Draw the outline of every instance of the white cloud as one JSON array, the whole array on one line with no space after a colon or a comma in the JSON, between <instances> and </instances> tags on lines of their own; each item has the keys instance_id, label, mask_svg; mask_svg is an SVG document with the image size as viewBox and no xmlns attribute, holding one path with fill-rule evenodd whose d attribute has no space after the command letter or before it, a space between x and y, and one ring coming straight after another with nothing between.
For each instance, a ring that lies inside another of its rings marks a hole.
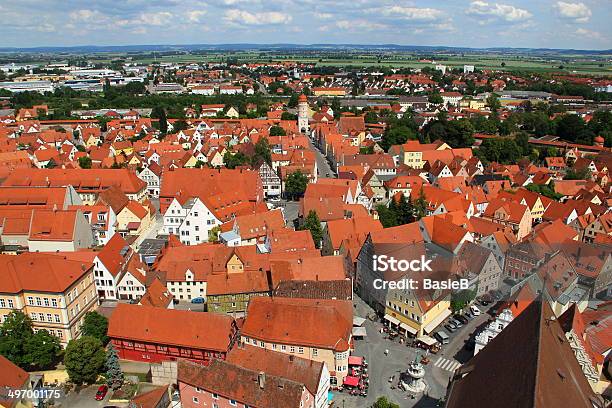
<instances>
[{"instance_id":1,"label":"white cloud","mask_svg":"<svg viewBox=\"0 0 612 408\"><path fill-rule=\"evenodd\" d=\"M604 39L604 37L601 33L594 31L582 28L578 28L575 32L576 35L590 37L591 39L602 40Z\"/></svg>"},{"instance_id":2,"label":"white cloud","mask_svg":"<svg viewBox=\"0 0 612 408\"><path fill-rule=\"evenodd\" d=\"M147 24L155 26L162 26L170 24L173 20L174 16L171 12L153 12L151 13L142 13L139 18L140 22L144 24Z\"/></svg>"},{"instance_id":3,"label":"white cloud","mask_svg":"<svg viewBox=\"0 0 612 408\"><path fill-rule=\"evenodd\" d=\"M481 16L487 16L502 19L509 22L514 22L532 18L532 13L526 10L509 5L496 3L490 3L479 0L470 3L469 7L466 11L467 14Z\"/></svg>"},{"instance_id":4,"label":"white cloud","mask_svg":"<svg viewBox=\"0 0 612 408\"><path fill-rule=\"evenodd\" d=\"M420 8L410 7L392 6L394 7L387 8L383 10L383 14L390 16L397 16L407 20L416 21L431 21L439 18L444 14L441 10L430 8Z\"/></svg>"},{"instance_id":5,"label":"white cloud","mask_svg":"<svg viewBox=\"0 0 612 408\"><path fill-rule=\"evenodd\" d=\"M41 32L47 32L47 33L56 31L56 27L53 25L49 23L43 23L39 25L38 24L37 30Z\"/></svg>"},{"instance_id":6,"label":"white cloud","mask_svg":"<svg viewBox=\"0 0 612 408\"><path fill-rule=\"evenodd\" d=\"M108 17L96 10L84 9L73 11L69 14L70 19L74 21L84 22L99 23L107 21Z\"/></svg>"},{"instance_id":7,"label":"white cloud","mask_svg":"<svg viewBox=\"0 0 612 408\"><path fill-rule=\"evenodd\" d=\"M335 23L336 27L345 30L370 31L374 30L378 30L387 28L387 26L383 24L373 22L365 20L340 20Z\"/></svg>"},{"instance_id":8,"label":"white cloud","mask_svg":"<svg viewBox=\"0 0 612 408\"><path fill-rule=\"evenodd\" d=\"M333 18L333 15L330 13L322 13L316 12L318 13L314 13L314 15L317 19L326 20Z\"/></svg>"},{"instance_id":9,"label":"white cloud","mask_svg":"<svg viewBox=\"0 0 612 408\"><path fill-rule=\"evenodd\" d=\"M560 16L564 18L571 19L578 23L583 23L588 22L592 14L591 9L583 3L573 3L558 1L554 6L560 15Z\"/></svg>"},{"instance_id":10,"label":"white cloud","mask_svg":"<svg viewBox=\"0 0 612 408\"><path fill-rule=\"evenodd\" d=\"M194 10L186 13L187 21L191 23L199 23L202 16L206 15L207 12L204 10Z\"/></svg>"},{"instance_id":11,"label":"white cloud","mask_svg":"<svg viewBox=\"0 0 612 408\"><path fill-rule=\"evenodd\" d=\"M257 12L253 13L243 10L233 9L226 11L224 19L229 22L233 23L249 25L283 24L288 24L293 20L291 15L279 12Z\"/></svg>"}]
</instances>

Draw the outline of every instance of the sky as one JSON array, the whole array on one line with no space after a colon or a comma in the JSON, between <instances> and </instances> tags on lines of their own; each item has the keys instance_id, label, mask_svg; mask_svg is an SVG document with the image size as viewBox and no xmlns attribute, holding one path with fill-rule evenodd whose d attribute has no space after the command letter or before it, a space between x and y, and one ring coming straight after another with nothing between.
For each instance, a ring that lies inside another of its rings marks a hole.
<instances>
[{"instance_id":1,"label":"sky","mask_svg":"<svg viewBox=\"0 0 612 408\"><path fill-rule=\"evenodd\" d=\"M118 1L96 0L0 0L0 47L166 44L273 43L312 44L316 43L429 45L471 47L505 47L599 49L612 49L612 0L557 1L553 0L502 0L498 2L478 0L439 0L417 1L363 0L201 0L126 0Z\"/></svg>"}]
</instances>

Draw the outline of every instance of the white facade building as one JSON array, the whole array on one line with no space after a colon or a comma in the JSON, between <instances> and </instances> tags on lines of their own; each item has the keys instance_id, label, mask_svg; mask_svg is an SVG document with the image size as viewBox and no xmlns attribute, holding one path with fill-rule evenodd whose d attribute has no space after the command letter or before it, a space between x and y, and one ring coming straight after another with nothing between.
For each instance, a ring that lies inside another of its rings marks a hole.
<instances>
[{"instance_id":1,"label":"white facade building","mask_svg":"<svg viewBox=\"0 0 612 408\"><path fill-rule=\"evenodd\" d=\"M514 318L513 314L510 309L504 309L496 319L496 320L488 324L486 328L477 335L475 339L475 343L474 356L481 350L494 338L504 329L507 327Z\"/></svg>"},{"instance_id":2,"label":"white facade building","mask_svg":"<svg viewBox=\"0 0 612 408\"><path fill-rule=\"evenodd\" d=\"M184 205L181 205L178 200L174 199L164 214L164 225L163 230L165 234L173 234L179 237L179 240L186 245L197 245L208 241L208 234L210 230L216 226L222 223L206 206L197 196L186 201Z\"/></svg>"}]
</instances>

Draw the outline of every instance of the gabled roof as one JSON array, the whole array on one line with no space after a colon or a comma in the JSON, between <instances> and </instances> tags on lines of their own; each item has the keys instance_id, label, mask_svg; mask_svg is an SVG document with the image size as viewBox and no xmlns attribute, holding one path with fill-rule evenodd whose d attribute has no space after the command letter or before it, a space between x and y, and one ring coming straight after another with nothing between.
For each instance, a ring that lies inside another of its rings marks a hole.
<instances>
[{"instance_id":1,"label":"gabled roof","mask_svg":"<svg viewBox=\"0 0 612 408\"><path fill-rule=\"evenodd\" d=\"M219 360L213 360L208 367L183 360L179 360L177 376L179 383L184 383L208 392L217 394L239 403L254 407L285 408L299 408L304 388L302 384L283 378L267 374L261 375L259 370L250 370L231 363Z\"/></svg>"},{"instance_id":2,"label":"gabled roof","mask_svg":"<svg viewBox=\"0 0 612 408\"><path fill-rule=\"evenodd\" d=\"M26 386L29 380L29 374L2 355L0 355L0 389L4 390L5 387L12 389L26 389ZM16 406L18 402L16 399L4 399L0 398L0 406L10 408Z\"/></svg>"},{"instance_id":3,"label":"gabled roof","mask_svg":"<svg viewBox=\"0 0 612 408\"><path fill-rule=\"evenodd\" d=\"M136 396L130 400L130 404L134 404L135 408L158 408L163 399L166 397L169 399L168 391L169 385L164 385L166 386L157 387L151 390Z\"/></svg>"},{"instance_id":4,"label":"gabled roof","mask_svg":"<svg viewBox=\"0 0 612 408\"><path fill-rule=\"evenodd\" d=\"M84 262L68 259L60 255L41 253L24 253L19 255L0 255L0 292L14 294L23 291L38 291L48 293L62 293L87 273L93 265L91 262Z\"/></svg>"},{"instance_id":5,"label":"gabled roof","mask_svg":"<svg viewBox=\"0 0 612 408\"><path fill-rule=\"evenodd\" d=\"M131 248L129 247L127 242L120 234L116 233L111 238L97 255L97 257L100 261L113 276L116 276L120 272L129 252L131 252Z\"/></svg>"},{"instance_id":6,"label":"gabled roof","mask_svg":"<svg viewBox=\"0 0 612 408\"><path fill-rule=\"evenodd\" d=\"M145 293L139 301L139 305L166 308L172 302L174 297L162 283L158 278L154 278L151 284L147 288Z\"/></svg>"},{"instance_id":7,"label":"gabled roof","mask_svg":"<svg viewBox=\"0 0 612 408\"><path fill-rule=\"evenodd\" d=\"M255 297L251 299L244 324L241 331L242 336L251 337L281 344L298 345L331 349L339 352L348 350L351 337L353 313L352 302L336 300L319 300L284 298ZM308 326L308 330L303 329Z\"/></svg>"},{"instance_id":8,"label":"gabled roof","mask_svg":"<svg viewBox=\"0 0 612 408\"><path fill-rule=\"evenodd\" d=\"M167 345L179 346L223 352L228 351L232 340L235 322L231 317L222 314L166 309L148 306L125 304L119 304L109 319L108 336L114 339L122 339Z\"/></svg>"},{"instance_id":9,"label":"gabled roof","mask_svg":"<svg viewBox=\"0 0 612 408\"><path fill-rule=\"evenodd\" d=\"M369 232L381 230L383 229L382 225L379 220L375 220L370 217L353 217L355 218L348 219L330 220L327 224L327 229L333 249L339 249L343 240L353 237L365 237Z\"/></svg>"},{"instance_id":10,"label":"gabled roof","mask_svg":"<svg viewBox=\"0 0 612 408\"><path fill-rule=\"evenodd\" d=\"M226 362L233 364L255 371L262 371L267 375L271 375L297 382L304 385L312 395L317 395L318 388L323 372L324 363L287 354L274 351L246 345L242 347L236 347L227 355Z\"/></svg>"},{"instance_id":11,"label":"gabled roof","mask_svg":"<svg viewBox=\"0 0 612 408\"><path fill-rule=\"evenodd\" d=\"M32 217L30 227L29 235L28 239L32 241L73 241L77 216L82 214L77 210L57 210L59 211L40 209L32 210Z\"/></svg>"},{"instance_id":12,"label":"gabled roof","mask_svg":"<svg viewBox=\"0 0 612 408\"><path fill-rule=\"evenodd\" d=\"M562 406L577 408L603 407L587 381L560 326L547 302L537 301L533 302L481 351L462 367L456 371L451 383L446 408L457 408L495 406L499 408L510 408L523 407L544 408Z\"/></svg>"}]
</instances>

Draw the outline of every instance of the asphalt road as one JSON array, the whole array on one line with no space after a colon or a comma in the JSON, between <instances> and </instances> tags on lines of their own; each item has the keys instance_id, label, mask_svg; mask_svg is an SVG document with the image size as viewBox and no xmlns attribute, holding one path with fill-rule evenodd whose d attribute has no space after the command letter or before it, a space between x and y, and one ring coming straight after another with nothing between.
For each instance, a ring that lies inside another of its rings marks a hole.
<instances>
[{"instance_id":1,"label":"asphalt road","mask_svg":"<svg viewBox=\"0 0 612 408\"><path fill-rule=\"evenodd\" d=\"M326 158L318 148L317 148L309 137L309 145L310 149L314 151L316 155L316 159L318 171L318 177L335 177L335 172L331 168ZM329 174L329 176L326 175Z\"/></svg>"},{"instance_id":2,"label":"asphalt road","mask_svg":"<svg viewBox=\"0 0 612 408\"><path fill-rule=\"evenodd\" d=\"M426 375L424 379L428 387L425 393L412 399L410 394L397 388L399 374L407 369L410 362L424 354L423 350L400 344L399 339L391 340L385 338L385 334L381 334L380 330L383 326L382 322L366 320L364 324L367 334L365 339L356 341L353 355L364 356L369 364L369 372L370 384L368 397L351 396L345 391L341 393L334 392L334 399L337 407L350 408L359 408L370 407L380 396L384 396L403 407L439 407L443 405L440 401L445 395L448 382L453 372L472 356L472 352L465 350L464 345L478 327L484 325L489 317L482 306L478 307L484 312L454 333L450 333L450 342L442 347L442 351L437 354L429 354L430 363L424 366ZM356 296L355 302L355 316L365 317L373 313L373 310ZM393 383L388 380L394 375ZM385 350L389 350L389 354L385 356ZM396 389L391 389L392 383Z\"/></svg>"}]
</instances>

